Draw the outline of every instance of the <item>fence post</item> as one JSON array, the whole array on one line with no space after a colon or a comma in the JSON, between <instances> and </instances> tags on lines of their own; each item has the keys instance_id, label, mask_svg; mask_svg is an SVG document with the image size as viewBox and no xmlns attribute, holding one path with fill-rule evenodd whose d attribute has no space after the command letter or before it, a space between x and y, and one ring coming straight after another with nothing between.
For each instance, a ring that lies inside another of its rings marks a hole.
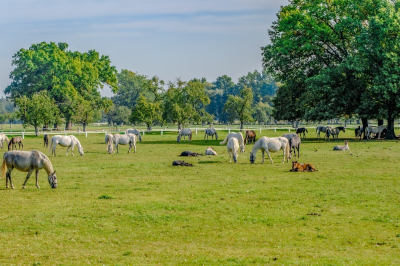
<instances>
[{"instance_id":1,"label":"fence post","mask_svg":"<svg viewBox=\"0 0 400 266\"><path fill-rule=\"evenodd\" d=\"M260 134L261 132L261 127L260 129Z\"/></svg>"},{"instance_id":2,"label":"fence post","mask_svg":"<svg viewBox=\"0 0 400 266\"><path fill-rule=\"evenodd\" d=\"M85 132L86 137L87 139L87 132Z\"/></svg>"},{"instance_id":3,"label":"fence post","mask_svg":"<svg viewBox=\"0 0 400 266\"><path fill-rule=\"evenodd\" d=\"M163 136L163 130L161 128L161 136Z\"/></svg>"},{"instance_id":4,"label":"fence post","mask_svg":"<svg viewBox=\"0 0 400 266\"><path fill-rule=\"evenodd\" d=\"M276 126L274 129L274 132L276 132Z\"/></svg>"},{"instance_id":5,"label":"fence post","mask_svg":"<svg viewBox=\"0 0 400 266\"><path fill-rule=\"evenodd\" d=\"M229 134L230 132L230 127L229 129Z\"/></svg>"},{"instance_id":6,"label":"fence post","mask_svg":"<svg viewBox=\"0 0 400 266\"><path fill-rule=\"evenodd\" d=\"M198 132L198 130L196 126L196 135Z\"/></svg>"},{"instance_id":7,"label":"fence post","mask_svg":"<svg viewBox=\"0 0 400 266\"><path fill-rule=\"evenodd\" d=\"M143 129L143 136L145 136L145 131Z\"/></svg>"},{"instance_id":8,"label":"fence post","mask_svg":"<svg viewBox=\"0 0 400 266\"><path fill-rule=\"evenodd\" d=\"M289 131L290 133L290 129L289 127Z\"/></svg>"}]
</instances>

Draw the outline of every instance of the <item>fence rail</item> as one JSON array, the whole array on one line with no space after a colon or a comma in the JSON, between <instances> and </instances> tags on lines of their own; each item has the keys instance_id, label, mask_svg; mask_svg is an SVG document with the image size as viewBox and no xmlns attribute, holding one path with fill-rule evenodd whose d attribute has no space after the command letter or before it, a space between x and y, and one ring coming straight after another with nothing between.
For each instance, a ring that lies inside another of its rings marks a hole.
<instances>
[{"instance_id":1,"label":"fence rail","mask_svg":"<svg viewBox=\"0 0 400 266\"><path fill-rule=\"evenodd\" d=\"M101 129L103 130L85 131L87 132L80 131L62 130L54 131L56 130L46 131L39 131L38 135L42 135L46 134L51 135L68 135L72 134L77 135L84 135L88 138L88 134L98 134L119 133L123 133L126 131L116 130L109 130ZM243 129L236 127L218 127L214 129L218 131L228 131L229 133L232 131L239 131L244 132L247 130L256 130L260 132L273 130L274 132L279 131L283 131L287 130L289 132L296 132L296 128L289 127L283 127L261 126L259 127L247 127ZM36 135L36 133L32 131L2 131L3 134L10 135L15 135L24 137L25 136L29 136ZM179 130L175 128L165 128L158 129L152 129L151 132L160 132L161 136L165 132L179 132ZM208 127L188 127L197 134L200 132L204 132ZM137 129L144 135L147 133L147 129ZM304 127L307 129L316 129L316 126L311 126L309 127ZM348 126L347 129L354 129L355 127ZM395 126L395 128L399 128L400 126Z\"/></svg>"}]
</instances>

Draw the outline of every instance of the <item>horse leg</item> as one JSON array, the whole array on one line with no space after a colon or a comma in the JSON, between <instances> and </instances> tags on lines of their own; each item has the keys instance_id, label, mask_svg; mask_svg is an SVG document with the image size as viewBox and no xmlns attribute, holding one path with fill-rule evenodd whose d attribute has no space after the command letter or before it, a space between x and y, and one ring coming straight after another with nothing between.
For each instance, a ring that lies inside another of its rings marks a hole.
<instances>
[{"instance_id":1,"label":"horse leg","mask_svg":"<svg viewBox=\"0 0 400 266\"><path fill-rule=\"evenodd\" d=\"M20 142L20 145L22 145L22 150L24 150L23 144L24 143Z\"/></svg>"},{"instance_id":2,"label":"horse leg","mask_svg":"<svg viewBox=\"0 0 400 266\"><path fill-rule=\"evenodd\" d=\"M134 153L136 153L136 143L133 144L134 148Z\"/></svg>"},{"instance_id":3,"label":"horse leg","mask_svg":"<svg viewBox=\"0 0 400 266\"><path fill-rule=\"evenodd\" d=\"M130 142L129 145L128 154L129 154L132 146Z\"/></svg>"},{"instance_id":4,"label":"horse leg","mask_svg":"<svg viewBox=\"0 0 400 266\"><path fill-rule=\"evenodd\" d=\"M36 185L39 190L40 188L38 182L38 174L39 170L36 170L36 174L35 172L36 176Z\"/></svg>"},{"instance_id":5,"label":"horse leg","mask_svg":"<svg viewBox=\"0 0 400 266\"><path fill-rule=\"evenodd\" d=\"M74 156L73 151L74 145L72 145L71 148L71 155Z\"/></svg>"},{"instance_id":6,"label":"horse leg","mask_svg":"<svg viewBox=\"0 0 400 266\"><path fill-rule=\"evenodd\" d=\"M6 188L9 188L8 183L9 180L10 184L10 185L13 190L14 188L14 187L12 183L11 177L11 173L12 169L8 169L6 175Z\"/></svg>"},{"instance_id":7,"label":"horse leg","mask_svg":"<svg viewBox=\"0 0 400 266\"><path fill-rule=\"evenodd\" d=\"M271 157L268 149L266 150L268 157L269 155L269 158L272 165L273 163L273 161ZM263 154L263 162L264 160L264 152Z\"/></svg>"},{"instance_id":8,"label":"horse leg","mask_svg":"<svg viewBox=\"0 0 400 266\"><path fill-rule=\"evenodd\" d=\"M23 183L23 187L21 188L25 189L25 186L27 182L33 171L33 169L30 169L28 172L25 182Z\"/></svg>"},{"instance_id":9,"label":"horse leg","mask_svg":"<svg viewBox=\"0 0 400 266\"><path fill-rule=\"evenodd\" d=\"M119 153L118 146L118 144L116 144L116 146L115 146L117 151L117 155Z\"/></svg>"},{"instance_id":10,"label":"horse leg","mask_svg":"<svg viewBox=\"0 0 400 266\"><path fill-rule=\"evenodd\" d=\"M70 145L67 149L66 154L67 157L68 151L70 149Z\"/></svg>"},{"instance_id":11,"label":"horse leg","mask_svg":"<svg viewBox=\"0 0 400 266\"><path fill-rule=\"evenodd\" d=\"M264 151L262 151L262 163L264 163L264 160L265 156Z\"/></svg>"}]
</instances>

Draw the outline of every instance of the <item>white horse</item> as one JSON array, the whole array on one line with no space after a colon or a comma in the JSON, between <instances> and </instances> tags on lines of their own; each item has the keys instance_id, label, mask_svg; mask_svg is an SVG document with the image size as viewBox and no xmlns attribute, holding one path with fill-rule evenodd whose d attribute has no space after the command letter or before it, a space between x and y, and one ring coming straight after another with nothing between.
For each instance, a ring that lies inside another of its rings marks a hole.
<instances>
[{"instance_id":1,"label":"white horse","mask_svg":"<svg viewBox=\"0 0 400 266\"><path fill-rule=\"evenodd\" d=\"M233 137L237 138L239 142L241 150L241 153L244 153L245 149L244 141L243 136L241 132L232 132L227 135L227 137L223 140L225 141L220 142L220 145L226 144L228 140Z\"/></svg>"},{"instance_id":2,"label":"white horse","mask_svg":"<svg viewBox=\"0 0 400 266\"><path fill-rule=\"evenodd\" d=\"M214 151L212 147L208 147L205 152L205 155L217 155L215 156L219 155Z\"/></svg>"},{"instance_id":3,"label":"white horse","mask_svg":"<svg viewBox=\"0 0 400 266\"><path fill-rule=\"evenodd\" d=\"M284 137L273 137L275 138L262 137L255 143L253 148L251 152L250 153L250 163L254 163L256 159L256 154L259 149L263 150L262 151L262 164L264 161L264 152L266 152L269 157L271 164L273 163L269 152L278 152L281 148L283 151L283 163L285 162L285 158L286 159L288 163L290 151L289 143L288 139Z\"/></svg>"},{"instance_id":4,"label":"white horse","mask_svg":"<svg viewBox=\"0 0 400 266\"><path fill-rule=\"evenodd\" d=\"M181 130L180 131L177 138L177 142L180 142L181 140L182 135L184 138L184 143L185 141L185 136L188 136L190 142L192 139L192 133L191 129L187 128Z\"/></svg>"},{"instance_id":5,"label":"white horse","mask_svg":"<svg viewBox=\"0 0 400 266\"><path fill-rule=\"evenodd\" d=\"M233 137L229 139L227 145L227 149L230 159L230 163L232 160L233 157L234 162L237 163L238 152L239 148L239 142L237 138Z\"/></svg>"},{"instance_id":6,"label":"white horse","mask_svg":"<svg viewBox=\"0 0 400 266\"><path fill-rule=\"evenodd\" d=\"M136 153L136 135L132 134L129 133L125 135L121 135L117 133L118 134L115 134L113 138L113 142L115 143L115 149L117 150L117 154L119 152L118 149L118 144L125 145L129 144L128 154L129 153L133 145L134 149L134 153Z\"/></svg>"},{"instance_id":7,"label":"white horse","mask_svg":"<svg viewBox=\"0 0 400 266\"><path fill-rule=\"evenodd\" d=\"M213 138L215 134L216 140L218 140L218 136L216 130L213 128L206 128L205 130L204 141L207 135L207 139L206 143L208 141L208 137L211 136L213 140Z\"/></svg>"},{"instance_id":8,"label":"white horse","mask_svg":"<svg viewBox=\"0 0 400 266\"><path fill-rule=\"evenodd\" d=\"M68 153L68 151L71 147L71 155L74 156L73 151L74 146L76 145L81 156L85 155L84 154L83 148L80 143L78 139L73 135L65 136L60 135L56 135L51 138L50 142L49 149L52 149L52 155L56 156L56 154L55 150L58 144L59 145L63 147L68 147L66 153L66 157Z\"/></svg>"},{"instance_id":9,"label":"white horse","mask_svg":"<svg viewBox=\"0 0 400 266\"><path fill-rule=\"evenodd\" d=\"M139 141L141 142L142 141L141 136L141 134L139 130L135 129L127 129L125 132L125 134L130 134L128 133L133 134L134 134L139 137Z\"/></svg>"},{"instance_id":10,"label":"white horse","mask_svg":"<svg viewBox=\"0 0 400 266\"><path fill-rule=\"evenodd\" d=\"M10 181L10 185L13 190L14 188L11 177L11 173L14 168L20 171L28 173L22 188L24 189L27 182L34 170L36 174L36 184L37 188L40 188L38 182L38 174L39 170L43 169L47 172L49 185L53 188L57 188L57 178L55 172L49 159L46 155L39 151L19 151L18 150L6 152L3 156L3 162L1 168L3 178L6 177L6 188L8 188L8 181Z\"/></svg>"},{"instance_id":11,"label":"white horse","mask_svg":"<svg viewBox=\"0 0 400 266\"><path fill-rule=\"evenodd\" d=\"M349 147L348 142L346 139L344 142L345 145L339 145L334 147L333 150L337 150L344 151L349 150Z\"/></svg>"},{"instance_id":12,"label":"white horse","mask_svg":"<svg viewBox=\"0 0 400 266\"><path fill-rule=\"evenodd\" d=\"M380 136L382 132L386 127L387 126L379 126L375 127L369 126L366 129L367 135L367 139L371 139L371 133L376 134L378 134L378 139L380 139Z\"/></svg>"},{"instance_id":13,"label":"white horse","mask_svg":"<svg viewBox=\"0 0 400 266\"><path fill-rule=\"evenodd\" d=\"M316 129L317 138L320 137L320 132L326 133L326 131L328 127L329 126L317 126Z\"/></svg>"},{"instance_id":14,"label":"white horse","mask_svg":"<svg viewBox=\"0 0 400 266\"><path fill-rule=\"evenodd\" d=\"M113 135L111 134L107 134L105 135L105 139L107 146L108 152L109 154L113 154L114 153L113 146Z\"/></svg>"},{"instance_id":15,"label":"white horse","mask_svg":"<svg viewBox=\"0 0 400 266\"><path fill-rule=\"evenodd\" d=\"M10 141L9 139L5 134L1 133L0 136L0 148L3 148L3 142L5 141L7 142L7 146L8 145Z\"/></svg>"}]
</instances>

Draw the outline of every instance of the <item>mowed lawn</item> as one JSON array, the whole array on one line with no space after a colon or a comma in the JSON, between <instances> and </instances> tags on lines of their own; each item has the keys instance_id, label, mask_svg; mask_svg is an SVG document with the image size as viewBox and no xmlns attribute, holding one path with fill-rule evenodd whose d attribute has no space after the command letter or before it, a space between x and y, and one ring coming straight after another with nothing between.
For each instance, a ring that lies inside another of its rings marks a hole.
<instances>
[{"instance_id":1,"label":"mowed lawn","mask_svg":"<svg viewBox=\"0 0 400 266\"><path fill-rule=\"evenodd\" d=\"M25 137L24 150L38 149L49 156L57 172L58 189L50 189L44 169L40 173L39 181L41 189L36 188L33 175L24 190L20 189L27 174L13 170L14 190L5 189L5 179L0 182L1 209L0 214L0 265L259 265L270 264L288 265L400 265L400 143L396 141L354 141L354 131L340 132L340 141L315 140L315 132L302 142L299 161L313 163L319 172L290 173L291 163L282 164L283 152L272 154L273 164L267 159L262 165L260 150L255 165L249 164L249 152L253 145L247 145L245 153L239 155L238 163L229 163L226 147L218 144L229 132L220 132L218 141L203 142L203 132L193 136L193 142L176 143L176 132L160 136L159 132L143 136L143 142L137 143L137 153L127 154L128 146L120 146L120 154L108 155L103 134L77 135L84 147L85 155L81 157L75 147L75 157L65 155L66 148L57 147L57 157L50 157L48 149L43 148L42 137ZM187 150L204 153L207 146L213 146L220 156L178 157L181 152ZM343 139L349 139L350 151L340 152L332 150L335 145L343 145ZM193 163L194 167L173 167L172 162L179 159ZM288 131L264 131L260 135L279 136Z\"/></svg>"}]
</instances>

